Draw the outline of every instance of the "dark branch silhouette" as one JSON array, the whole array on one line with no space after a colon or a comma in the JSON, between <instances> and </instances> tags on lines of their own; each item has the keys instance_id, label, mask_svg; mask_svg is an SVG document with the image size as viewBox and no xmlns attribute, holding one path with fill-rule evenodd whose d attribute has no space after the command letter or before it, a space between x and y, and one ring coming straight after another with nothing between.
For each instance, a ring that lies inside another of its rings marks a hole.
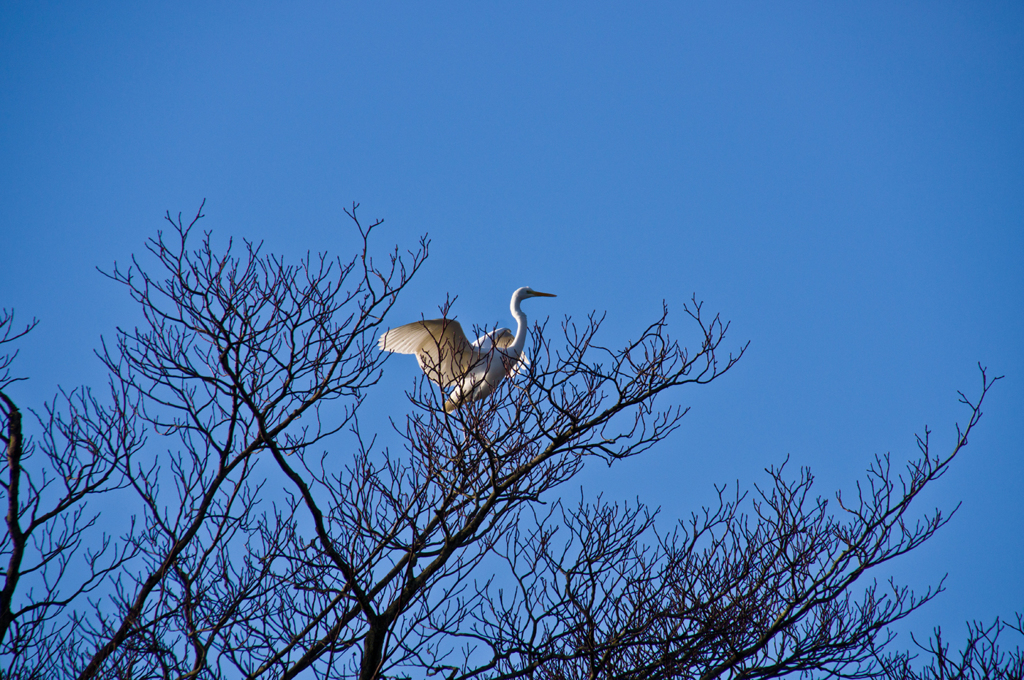
<instances>
[{"instance_id":1,"label":"dark branch silhouette","mask_svg":"<svg viewBox=\"0 0 1024 680\"><path fill-rule=\"evenodd\" d=\"M595 498L566 502L567 485L586 464L613 464L664 442L688 411L679 403L686 389L710 383L732 369L747 348L722 349L729 326L695 299L686 308L690 349L668 335L668 310L621 348L602 346L602 315L531 327L527 363L510 372L491 394L444 410L449 394L422 375L404 397L409 414L388 433L369 433L360 418L389 356L376 347L390 311L428 255L425 237L413 251L373 258L371 241L381 222L364 227L353 208L348 213L360 242L350 260L308 255L293 265L249 242L216 250L210 234L168 214L169 229L147 242L147 255L105 274L140 305L142 324L119 331L98 353L111 378L102 398L85 389L62 392L27 424L13 397L12 352L0 357L0 413L7 456L2 471L7 530L0 547L6 568L0 599L0 654L7 678L542 678L757 678L790 675L887 678L1020 677L1021 653L1000 651L996 638L1021 624L972 625L964 654L951 654L939 631L915 652L892 650L890 627L942 592L941 582L916 593L904 585L874 580L877 567L918 547L949 521L950 513L920 514L914 503L926 487L947 472L981 417L981 404L995 380L982 369L980 394L973 400L961 395L969 417L950 448L937 454L926 429L916 456L904 465L877 456L853 495L817 496L809 468L769 467L763 485L719 489L718 502L672 527L651 508ZM7 347L30 331L6 312L0 317L0 344Z\"/></svg>"}]
</instances>

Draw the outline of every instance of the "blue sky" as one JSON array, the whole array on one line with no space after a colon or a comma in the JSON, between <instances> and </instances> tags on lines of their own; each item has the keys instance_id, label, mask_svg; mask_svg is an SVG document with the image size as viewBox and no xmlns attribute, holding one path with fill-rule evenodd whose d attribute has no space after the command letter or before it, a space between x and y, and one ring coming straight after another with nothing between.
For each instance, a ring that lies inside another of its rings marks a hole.
<instances>
[{"instance_id":1,"label":"blue sky","mask_svg":"<svg viewBox=\"0 0 1024 680\"><path fill-rule=\"evenodd\" d=\"M939 448L953 443L958 391L978 392L977 361L1008 377L992 392L979 430L960 460L919 509L964 503L952 526L893 570L903 581L923 588L948 571L948 592L907 624L919 632L1024 610L1024 463L1020 436L1024 419L1024 9L1019 3L607 3L209 3L5 3L0 8L0 304L42 322L22 349L20 371L33 379L14 388L22 405L37 405L60 385L101 384L104 376L91 350L137 317L130 301L94 269L125 261L160 226L164 210L192 214L206 198L204 226L219 236L264 240L268 249L294 258L308 250L347 254L355 241L341 209L358 200L363 218L385 218L380 252L395 243L411 248L424 231L432 238L430 260L391 318L395 325L431 312L451 293L463 323L510 325L508 295L521 284L559 294L524 306L533 319L605 311L609 345L633 336L668 303L680 338L693 338L681 309L692 293L732 323L732 346L751 340L749 354L718 385L677 395L693 409L679 433L643 458L583 475L584 493L660 504L666 522L712 500L714 483L765 481L764 467L784 460L813 468L823 495L850 488L878 452L904 460L915 452L913 435L929 424ZM380 415L401 415L414 363L395 360L372 405Z\"/></svg>"}]
</instances>

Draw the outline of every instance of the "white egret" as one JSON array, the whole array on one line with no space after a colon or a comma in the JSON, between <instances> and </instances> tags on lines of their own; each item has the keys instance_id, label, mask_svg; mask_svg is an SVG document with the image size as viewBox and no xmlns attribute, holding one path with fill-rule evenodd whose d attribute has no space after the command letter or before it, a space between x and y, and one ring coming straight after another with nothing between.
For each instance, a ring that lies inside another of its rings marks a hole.
<instances>
[{"instance_id":1,"label":"white egret","mask_svg":"<svg viewBox=\"0 0 1024 680\"><path fill-rule=\"evenodd\" d=\"M470 343L458 321L444 318L418 321L389 330L380 337L378 344L381 350L404 354L415 354L420 366L428 378L444 388L453 388L444 406L445 412L451 412L466 402L483 398L491 394L505 377L522 369L528 361L523 352L528 329L526 316L521 309L521 301L533 297L556 297L552 294L539 292L523 286L513 293L510 304L511 312L517 323L515 336L508 328L499 328L483 335Z\"/></svg>"}]
</instances>

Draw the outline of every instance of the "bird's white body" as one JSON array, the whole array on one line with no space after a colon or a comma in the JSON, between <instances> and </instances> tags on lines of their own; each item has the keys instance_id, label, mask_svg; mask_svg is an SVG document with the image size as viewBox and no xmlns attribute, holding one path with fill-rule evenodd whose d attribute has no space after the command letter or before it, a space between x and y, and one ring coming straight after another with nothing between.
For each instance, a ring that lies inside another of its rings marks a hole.
<instances>
[{"instance_id":1,"label":"bird's white body","mask_svg":"<svg viewBox=\"0 0 1024 680\"><path fill-rule=\"evenodd\" d=\"M470 344L458 321L447 319L422 320L391 329L380 337L378 344L381 350L414 355L427 377L444 388L453 388L443 408L451 412L466 402L483 398L491 394L506 376L521 370L529 363L523 351L528 330L527 319L520 306L522 301L530 297L555 297L551 294L536 292L527 286L514 291L510 305L511 312L517 323L515 336L505 327L484 334Z\"/></svg>"}]
</instances>

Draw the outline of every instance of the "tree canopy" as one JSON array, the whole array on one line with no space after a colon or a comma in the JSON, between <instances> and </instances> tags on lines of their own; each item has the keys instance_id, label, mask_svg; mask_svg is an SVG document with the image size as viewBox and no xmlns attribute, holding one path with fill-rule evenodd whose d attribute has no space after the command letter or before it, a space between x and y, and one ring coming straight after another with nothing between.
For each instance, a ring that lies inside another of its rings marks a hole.
<instances>
[{"instance_id":1,"label":"tree canopy","mask_svg":"<svg viewBox=\"0 0 1024 680\"><path fill-rule=\"evenodd\" d=\"M28 416L16 399L15 349L0 359L6 527L0 546L5 571L0 600L0 652L9 678L488 678L757 678L799 675L875 678L1022 677L1024 662L1020 647L1003 652L999 640L1021 632L1022 620L971 624L963 652L951 652L940 631L915 650L893 649L891 626L942 592L942 582L917 590L878 576L884 564L919 547L947 523L952 513L918 509L921 492L949 471L982 416L981 405L996 379L982 369L980 389L960 396L966 416L954 442L936 447L926 428L910 461L877 456L852 495L818 495L811 470L780 460L760 483L717 489L717 502L673 523L641 503L610 502L601 496L569 501L567 485L589 463L613 464L664 443L686 414L683 392L719 379L742 358L746 345L725 343L730 325L695 299L682 311L691 347L670 337L668 309L621 347L604 347L600 313L532 327L527 367L503 381L491 396L446 413L444 391L422 377L405 396L409 414L388 433L367 431L360 418L385 366L376 338L392 325L387 315L427 258L429 242L375 256L372 241L381 224L362 225L353 206L349 214L362 245L349 259L310 255L293 265L250 241L218 251L192 220L168 217L169 229L147 242L148 255L107 273L139 305L144 323L119 330L98 352L110 376L106 390L70 389ZM6 312L0 320L0 344L13 349L32 328Z\"/></svg>"}]
</instances>

